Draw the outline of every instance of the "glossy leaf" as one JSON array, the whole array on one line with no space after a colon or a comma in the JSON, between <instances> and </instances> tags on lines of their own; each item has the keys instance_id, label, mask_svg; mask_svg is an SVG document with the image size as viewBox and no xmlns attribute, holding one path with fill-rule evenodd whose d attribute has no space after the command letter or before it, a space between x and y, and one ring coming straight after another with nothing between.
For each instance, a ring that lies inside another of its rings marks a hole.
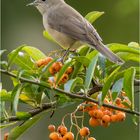
<instances>
[{"instance_id":1,"label":"glossy leaf","mask_svg":"<svg viewBox=\"0 0 140 140\"><path fill-rule=\"evenodd\" d=\"M94 50L85 56L87 57L87 58L91 60L91 59L97 55L99 53L95 50Z\"/></svg>"},{"instance_id":2,"label":"glossy leaf","mask_svg":"<svg viewBox=\"0 0 140 140\"><path fill-rule=\"evenodd\" d=\"M67 82L64 86L64 90L67 92L73 92L74 87L75 89L76 84L82 84L83 83L83 79L82 79L78 77L74 78L76 79L72 79Z\"/></svg>"},{"instance_id":3,"label":"glossy leaf","mask_svg":"<svg viewBox=\"0 0 140 140\"><path fill-rule=\"evenodd\" d=\"M42 114L40 114L28 120L23 124L12 129L9 135L8 140L14 140L18 138L28 129L40 120L44 113Z\"/></svg>"},{"instance_id":4,"label":"glossy leaf","mask_svg":"<svg viewBox=\"0 0 140 140\"><path fill-rule=\"evenodd\" d=\"M13 63L18 66L22 68L22 69L29 70L33 70L34 64L32 61L30 56L25 52L23 52L19 50L16 54L16 56L14 58L11 56L15 55L15 52L9 54L9 59L12 60Z\"/></svg>"},{"instance_id":5,"label":"glossy leaf","mask_svg":"<svg viewBox=\"0 0 140 140\"><path fill-rule=\"evenodd\" d=\"M22 85L20 84L16 86L13 90L11 94L12 102L12 107L15 113L16 111L17 113L17 110L19 99L20 94L22 89Z\"/></svg>"},{"instance_id":6,"label":"glossy leaf","mask_svg":"<svg viewBox=\"0 0 140 140\"><path fill-rule=\"evenodd\" d=\"M92 23L96 20L101 16L105 13L104 12L94 11L89 13L84 17L91 23Z\"/></svg>"},{"instance_id":7,"label":"glossy leaf","mask_svg":"<svg viewBox=\"0 0 140 140\"><path fill-rule=\"evenodd\" d=\"M102 91L102 102L104 100L113 82L116 74L120 68L120 66L117 68L105 79L104 84Z\"/></svg>"},{"instance_id":8,"label":"glossy leaf","mask_svg":"<svg viewBox=\"0 0 140 140\"><path fill-rule=\"evenodd\" d=\"M135 68L131 67L132 68L127 69L124 74L124 78L123 89L131 102L132 106L132 109L134 109L134 83L135 75L136 71Z\"/></svg>"},{"instance_id":9,"label":"glossy leaf","mask_svg":"<svg viewBox=\"0 0 140 140\"><path fill-rule=\"evenodd\" d=\"M133 47L128 47L127 45L115 43L112 43L107 45L112 51L116 53L119 52L127 52L136 54L140 55L140 49L137 49Z\"/></svg>"},{"instance_id":10,"label":"glossy leaf","mask_svg":"<svg viewBox=\"0 0 140 140\"><path fill-rule=\"evenodd\" d=\"M20 94L19 98L20 100L21 101L34 107L35 106L35 102L36 102L33 98L29 98L26 94Z\"/></svg>"},{"instance_id":11,"label":"glossy leaf","mask_svg":"<svg viewBox=\"0 0 140 140\"><path fill-rule=\"evenodd\" d=\"M18 55L19 53L25 45L23 45L14 50L10 53L9 52L8 59L8 66L10 67Z\"/></svg>"},{"instance_id":12,"label":"glossy leaf","mask_svg":"<svg viewBox=\"0 0 140 140\"><path fill-rule=\"evenodd\" d=\"M87 57L83 56L77 56L72 58L77 60L76 61L80 62L82 65L83 63L83 65L88 67L88 66L90 62L90 61Z\"/></svg>"},{"instance_id":13,"label":"glossy leaf","mask_svg":"<svg viewBox=\"0 0 140 140\"><path fill-rule=\"evenodd\" d=\"M9 123L1 125L0 124L0 129L7 128L16 124L18 122L11 122L13 123Z\"/></svg>"},{"instance_id":14,"label":"glossy leaf","mask_svg":"<svg viewBox=\"0 0 140 140\"><path fill-rule=\"evenodd\" d=\"M33 58L35 61L39 61L37 60L42 59L46 57L46 55L38 49L34 47L28 46L23 46L25 47L21 50L24 50L31 58L32 56L32 60Z\"/></svg>"},{"instance_id":15,"label":"glossy leaf","mask_svg":"<svg viewBox=\"0 0 140 140\"><path fill-rule=\"evenodd\" d=\"M98 57L98 55L96 55L91 61L91 62L88 67L86 72L85 85L84 83L86 91L88 91L89 88L93 77L95 68L97 63Z\"/></svg>"},{"instance_id":16,"label":"glossy leaf","mask_svg":"<svg viewBox=\"0 0 140 140\"><path fill-rule=\"evenodd\" d=\"M112 88L112 95L113 101L116 99L122 90L123 86L123 79L124 78L120 79L117 81L115 83Z\"/></svg>"},{"instance_id":17,"label":"glossy leaf","mask_svg":"<svg viewBox=\"0 0 140 140\"><path fill-rule=\"evenodd\" d=\"M76 50L77 52L80 56L84 56L89 52L90 48L90 47L86 45L83 45L81 46Z\"/></svg>"},{"instance_id":18,"label":"glossy leaf","mask_svg":"<svg viewBox=\"0 0 140 140\"><path fill-rule=\"evenodd\" d=\"M0 56L1 58L2 54L6 52L8 50L0 50Z\"/></svg>"},{"instance_id":19,"label":"glossy leaf","mask_svg":"<svg viewBox=\"0 0 140 140\"><path fill-rule=\"evenodd\" d=\"M0 91L0 97L1 101L11 101L11 93L9 93L5 90L4 89Z\"/></svg>"},{"instance_id":20,"label":"glossy leaf","mask_svg":"<svg viewBox=\"0 0 140 140\"><path fill-rule=\"evenodd\" d=\"M127 45L130 47L133 47L140 48L140 44L136 42L131 42Z\"/></svg>"},{"instance_id":21,"label":"glossy leaf","mask_svg":"<svg viewBox=\"0 0 140 140\"><path fill-rule=\"evenodd\" d=\"M75 62L74 67L74 71L72 73L71 78L74 79L77 75L79 71L81 68L82 64L79 62Z\"/></svg>"},{"instance_id":22,"label":"glossy leaf","mask_svg":"<svg viewBox=\"0 0 140 140\"><path fill-rule=\"evenodd\" d=\"M27 112L18 112L17 111L16 116L19 120L26 120L30 118L31 118L31 114Z\"/></svg>"}]
</instances>

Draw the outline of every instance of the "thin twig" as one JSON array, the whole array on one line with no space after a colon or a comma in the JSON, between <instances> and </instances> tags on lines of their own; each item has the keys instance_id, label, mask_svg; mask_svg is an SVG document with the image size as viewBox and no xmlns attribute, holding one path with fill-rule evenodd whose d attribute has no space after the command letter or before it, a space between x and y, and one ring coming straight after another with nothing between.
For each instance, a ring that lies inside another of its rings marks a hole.
<instances>
[{"instance_id":1,"label":"thin twig","mask_svg":"<svg viewBox=\"0 0 140 140\"><path fill-rule=\"evenodd\" d=\"M100 103L96 100L85 95L86 94L80 95L75 94L77 93L73 93L67 92L58 88L53 88L53 91L54 90L62 94L64 94L70 97L75 99L78 98L76 99L81 99L85 101L89 101L93 102L97 104L98 104ZM103 106L117 110L125 112L131 114L135 115L140 116L140 112L127 109L118 107L116 106L104 103L101 105ZM44 87L50 89L52 89L49 85L40 83L39 81L35 81L31 80L21 77L18 79L22 82L25 82L33 84ZM18 77L14 74L5 70L0 69L0 73L1 72L12 77L16 78Z\"/></svg>"},{"instance_id":2,"label":"thin twig","mask_svg":"<svg viewBox=\"0 0 140 140\"><path fill-rule=\"evenodd\" d=\"M57 102L53 102L51 103L43 103L42 106L31 110L28 112L31 116L32 117L44 111L52 108L56 103ZM0 122L2 123L6 121L10 122L17 121L21 121L21 119L20 119L16 116L10 116L12 117L1 119Z\"/></svg>"}]
</instances>

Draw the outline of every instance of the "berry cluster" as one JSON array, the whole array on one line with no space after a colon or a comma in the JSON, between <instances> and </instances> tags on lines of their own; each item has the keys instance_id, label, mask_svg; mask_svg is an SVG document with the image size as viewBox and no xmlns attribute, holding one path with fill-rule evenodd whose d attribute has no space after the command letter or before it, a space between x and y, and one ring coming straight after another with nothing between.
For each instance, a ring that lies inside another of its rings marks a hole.
<instances>
[{"instance_id":1,"label":"berry cluster","mask_svg":"<svg viewBox=\"0 0 140 140\"><path fill-rule=\"evenodd\" d=\"M100 108L97 104L96 104L92 102L86 102L81 104L83 105L80 108L81 112L83 109L83 111L88 112L88 113L90 117L89 121L89 125L93 127L100 126L108 127L109 126L111 122L120 122L125 120L126 116L126 114L124 112L115 110L113 109L109 109L111 108L101 106ZM117 98L115 104L119 107L126 108L126 106L122 103L125 101L123 101L119 98ZM107 99L106 98L104 102L108 104L112 104L112 102ZM84 106L84 110L83 108Z\"/></svg>"},{"instance_id":2,"label":"berry cluster","mask_svg":"<svg viewBox=\"0 0 140 140\"><path fill-rule=\"evenodd\" d=\"M48 129L50 132L49 139L52 140L74 140L74 135L70 130L68 133L68 130L66 126L62 125L58 126L57 131L56 130L55 126L54 125L50 125L49 124ZM82 138L86 137L87 139L88 140L97 140L93 137L89 137L90 133L90 132L89 128L85 127L81 128L81 130L80 128L79 133Z\"/></svg>"},{"instance_id":3,"label":"berry cluster","mask_svg":"<svg viewBox=\"0 0 140 140\"><path fill-rule=\"evenodd\" d=\"M49 139L52 140L74 140L74 134L72 132L68 132L67 127L63 125L61 125L57 128L57 132L55 126L54 125L50 125L49 124L48 129L50 132Z\"/></svg>"},{"instance_id":4,"label":"berry cluster","mask_svg":"<svg viewBox=\"0 0 140 140\"><path fill-rule=\"evenodd\" d=\"M49 67L49 71L52 76L52 77L49 78L48 81L50 84L50 85L55 87L56 80L57 78L56 74L60 71L63 66L64 65L60 62L54 62L50 68ZM69 77L69 75L73 72L73 68L72 67L68 67L66 71L61 78L58 84L60 85L66 83L68 81ZM53 61L53 58L51 57L46 57L46 58L38 60L36 63L37 66L39 67L43 67L47 65L52 61Z\"/></svg>"}]
</instances>

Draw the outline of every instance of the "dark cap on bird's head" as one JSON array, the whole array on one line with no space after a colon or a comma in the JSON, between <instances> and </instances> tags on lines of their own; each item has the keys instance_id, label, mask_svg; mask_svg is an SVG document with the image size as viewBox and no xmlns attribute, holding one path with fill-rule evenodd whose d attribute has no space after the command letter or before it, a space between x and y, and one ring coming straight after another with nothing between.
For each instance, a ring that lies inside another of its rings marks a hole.
<instances>
[{"instance_id":1,"label":"dark cap on bird's head","mask_svg":"<svg viewBox=\"0 0 140 140\"><path fill-rule=\"evenodd\" d=\"M31 3L27 4L27 6L36 6L44 4L56 4L62 1L65 1L63 0L36 0Z\"/></svg>"}]
</instances>

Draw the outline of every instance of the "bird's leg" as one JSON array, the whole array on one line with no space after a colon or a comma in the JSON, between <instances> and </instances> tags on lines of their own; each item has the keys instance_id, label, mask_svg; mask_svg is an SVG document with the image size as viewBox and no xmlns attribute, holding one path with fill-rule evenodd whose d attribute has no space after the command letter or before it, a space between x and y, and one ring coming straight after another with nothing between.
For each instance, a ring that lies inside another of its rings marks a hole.
<instances>
[{"instance_id":1,"label":"bird's leg","mask_svg":"<svg viewBox=\"0 0 140 140\"><path fill-rule=\"evenodd\" d=\"M63 63L64 63L65 58L68 54L70 51L70 46L65 52L63 56L58 60Z\"/></svg>"}]
</instances>

